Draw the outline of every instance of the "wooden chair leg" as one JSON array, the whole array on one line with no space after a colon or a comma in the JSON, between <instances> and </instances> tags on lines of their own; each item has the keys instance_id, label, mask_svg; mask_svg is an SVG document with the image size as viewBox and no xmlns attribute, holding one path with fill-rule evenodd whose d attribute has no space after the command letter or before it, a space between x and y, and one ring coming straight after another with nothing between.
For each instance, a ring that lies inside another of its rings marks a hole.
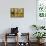
<instances>
[{"instance_id":1,"label":"wooden chair leg","mask_svg":"<svg viewBox=\"0 0 46 46\"><path fill-rule=\"evenodd\" d=\"M5 46L7 46L7 42L5 40Z\"/></svg>"},{"instance_id":2,"label":"wooden chair leg","mask_svg":"<svg viewBox=\"0 0 46 46\"><path fill-rule=\"evenodd\" d=\"M7 34L5 34L5 46L7 46Z\"/></svg>"},{"instance_id":3,"label":"wooden chair leg","mask_svg":"<svg viewBox=\"0 0 46 46\"><path fill-rule=\"evenodd\" d=\"M15 46L18 46L18 33L17 36L17 40L16 38L17 41Z\"/></svg>"},{"instance_id":4,"label":"wooden chair leg","mask_svg":"<svg viewBox=\"0 0 46 46\"><path fill-rule=\"evenodd\" d=\"M18 33L17 35L17 46L18 46Z\"/></svg>"}]
</instances>

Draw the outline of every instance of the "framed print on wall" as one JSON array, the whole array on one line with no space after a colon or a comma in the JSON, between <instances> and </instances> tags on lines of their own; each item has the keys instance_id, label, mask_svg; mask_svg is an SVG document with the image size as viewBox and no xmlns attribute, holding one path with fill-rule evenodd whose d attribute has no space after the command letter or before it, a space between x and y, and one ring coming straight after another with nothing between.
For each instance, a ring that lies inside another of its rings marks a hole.
<instances>
[{"instance_id":1,"label":"framed print on wall","mask_svg":"<svg viewBox=\"0 0 46 46\"><path fill-rule=\"evenodd\" d=\"M10 16L13 17L24 17L24 8L11 8L10 11Z\"/></svg>"},{"instance_id":2,"label":"framed print on wall","mask_svg":"<svg viewBox=\"0 0 46 46\"><path fill-rule=\"evenodd\" d=\"M46 0L37 0L37 15L40 17L38 18L44 17L42 18L46 17Z\"/></svg>"},{"instance_id":3,"label":"framed print on wall","mask_svg":"<svg viewBox=\"0 0 46 46\"><path fill-rule=\"evenodd\" d=\"M45 25L46 21L46 0L36 0L37 3L36 4L37 13L36 14L36 23L37 25L41 25L45 26L46 24Z\"/></svg>"}]
</instances>

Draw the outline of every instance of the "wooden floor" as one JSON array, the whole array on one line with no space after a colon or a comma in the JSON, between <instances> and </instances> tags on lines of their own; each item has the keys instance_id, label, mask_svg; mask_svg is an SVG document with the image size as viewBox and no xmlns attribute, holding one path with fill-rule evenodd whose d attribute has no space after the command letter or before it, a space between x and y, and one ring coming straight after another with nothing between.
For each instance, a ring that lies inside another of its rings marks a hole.
<instances>
[{"instance_id":1,"label":"wooden floor","mask_svg":"<svg viewBox=\"0 0 46 46\"><path fill-rule=\"evenodd\" d=\"M15 46L16 45L14 41L14 43L10 42L10 44L9 42L7 46ZM34 42L30 43L30 46L37 46L37 43L32 43ZM1 43L0 41L0 46L5 46L3 42ZM43 43L45 44L40 46L46 46L46 43ZM21 46L22 46L22 45L21 44ZM25 45L24 44L24 46L25 46Z\"/></svg>"}]
</instances>

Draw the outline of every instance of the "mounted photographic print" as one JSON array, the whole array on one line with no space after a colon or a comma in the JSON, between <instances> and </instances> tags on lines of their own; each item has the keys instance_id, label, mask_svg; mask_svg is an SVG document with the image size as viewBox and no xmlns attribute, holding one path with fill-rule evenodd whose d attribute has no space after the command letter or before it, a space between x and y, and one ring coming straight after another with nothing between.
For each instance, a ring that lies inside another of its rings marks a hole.
<instances>
[{"instance_id":1,"label":"mounted photographic print","mask_svg":"<svg viewBox=\"0 0 46 46\"><path fill-rule=\"evenodd\" d=\"M46 0L37 0L37 15L40 17L44 17L42 18L46 17Z\"/></svg>"},{"instance_id":2,"label":"mounted photographic print","mask_svg":"<svg viewBox=\"0 0 46 46\"><path fill-rule=\"evenodd\" d=\"M24 17L24 8L11 8L10 11L10 16L13 17Z\"/></svg>"},{"instance_id":3,"label":"mounted photographic print","mask_svg":"<svg viewBox=\"0 0 46 46\"><path fill-rule=\"evenodd\" d=\"M36 3L36 11L37 9L36 14L36 24L40 26L40 25L43 26L41 25L45 26L46 24L45 25L46 21L46 0L37 0Z\"/></svg>"}]
</instances>

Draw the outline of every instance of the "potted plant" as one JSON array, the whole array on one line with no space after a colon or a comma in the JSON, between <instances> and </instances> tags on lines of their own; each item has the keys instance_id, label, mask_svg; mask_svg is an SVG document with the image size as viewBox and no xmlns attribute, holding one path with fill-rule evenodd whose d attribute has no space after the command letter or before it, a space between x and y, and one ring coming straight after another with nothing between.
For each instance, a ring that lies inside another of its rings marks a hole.
<instances>
[{"instance_id":1,"label":"potted plant","mask_svg":"<svg viewBox=\"0 0 46 46\"><path fill-rule=\"evenodd\" d=\"M33 25L31 26L37 30L39 29L37 25Z\"/></svg>"},{"instance_id":2,"label":"potted plant","mask_svg":"<svg viewBox=\"0 0 46 46\"><path fill-rule=\"evenodd\" d=\"M45 29L45 26L41 26L40 29Z\"/></svg>"},{"instance_id":3,"label":"potted plant","mask_svg":"<svg viewBox=\"0 0 46 46\"><path fill-rule=\"evenodd\" d=\"M43 37L46 38L43 36L46 36L45 34L46 34L45 32L36 32L33 34L37 39L38 43L40 43L40 41Z\"/></svg>"},{"instance_id":4,"label":"potted plant","mask_svg":"<svg viewBox=\"0 0 46 46\"><path fill-rule=\"evenodd\" d=\"M45 29L45 26L41 26L33 25L31 26L37 30L41 29Z\"/></svg>"}]
</instances>

